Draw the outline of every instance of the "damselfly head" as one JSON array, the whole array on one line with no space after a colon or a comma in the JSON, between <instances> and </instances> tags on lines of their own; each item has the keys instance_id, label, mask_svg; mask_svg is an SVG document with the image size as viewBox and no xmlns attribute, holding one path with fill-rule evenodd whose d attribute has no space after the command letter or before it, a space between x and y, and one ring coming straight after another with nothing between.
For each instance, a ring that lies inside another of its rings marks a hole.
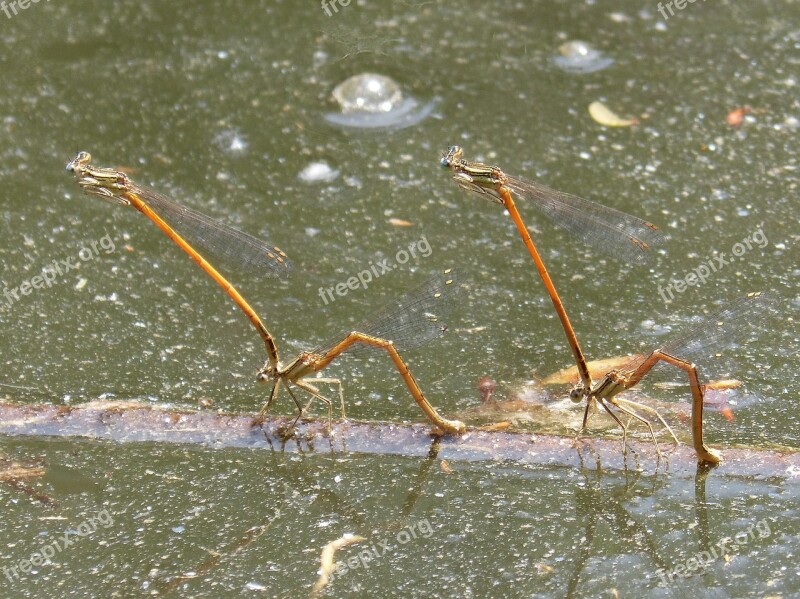
<instances>
[{"instance_id":1,"label":"damselfly head","mask_svg":"<svg viewBox=\"0 0 800 599\"><path fill-rule=\"evenodd\" d=\"M271 381L273 379L277 369L277 367L273 365L269 362L268 362L257 372L256 377L257 382L264 383Z\"/></svg>"},{"instance_id":2,"label":"damselfly head","mask_svg":"<svg viewBox=\"0 0 800 599\"><path fill-rule=\"evenodd\" d=\"M67 163L66 170L72 172L78 176L81 176L86 167L90 164L92 159L91 154L85 151L80 151L75 158Z\"/></svg>"},{"instance_id":3,"label":"damselfly head","mask_svg":"<svg viewBox=\"0 0 800 599\"><path fill-rule=\"evenodd\" d=\"M585 394L584 387L582 383L578 383L570 390L569 397L571 401L575 403L579 403L583 401Z\"/></svg>"},{"instance_id":4,"label":"damselfly head","mask_svg":"<svg viewBox=\"0 0 800 599\"><path fill-rule=\"evenodd\" d=\"M131 202L125 198L120 194L128 189L129 181L124 173L112 169L95 167L91 166L92 157L90 153L81 150L74 159L67 163L66 170L72 172L76 177L78 183L85 192L95 195L103 199L118 204L127 205Z\"/></svg>"},{"instance_id":5,"label":"damselfly head","mask_svg":"<svg viewBox=\"0 0 800 599\"><path fill-rule=\"evenodd\" d=\"M451 168L461 160L463 156L463 149L459 146L451 146L447 152L443 154L440 163L443 168Z\"/></svg>"}]
</instances>

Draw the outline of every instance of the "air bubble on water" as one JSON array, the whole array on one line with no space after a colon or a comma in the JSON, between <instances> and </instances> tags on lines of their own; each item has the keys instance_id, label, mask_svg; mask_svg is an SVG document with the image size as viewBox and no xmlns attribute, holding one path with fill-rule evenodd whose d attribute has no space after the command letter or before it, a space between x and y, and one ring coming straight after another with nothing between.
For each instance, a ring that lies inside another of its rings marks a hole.
<instances>
[{"instance_id":1,"label":"air bubble on water","mask_svg":"<svg viewBox=\"0 0 800 599\"><path fill-rule=\"evenodd\" d=\"M584 74L598 71L609 67L614 63L614 59L605 55L586 42L578 40L572 40L561 45L558 49L558 54L553 57L553 61L558 67L567 72Z\"/></svg>"},{"instance_id":2,"label":"air bubble on water","mask_svg":"<svg viewBox=\"0 0 800 599\"><path fill-rule=\"evenodd\" d=\"M392 78L372 73L364 73L349 78L339 85L333 91L333 96L340 106L342 113L357 112L384 113L395 109L404 97L401 88Z\"/></svg>"},{"instance_id":3,"label":"air bubble on water","mask_svg":"<svg viewBox=\"0 0 800 599\"><path fill-rule=\"evenodd\" d=\"M416 124L431 114L435 105L433 101L425 103L403 93L401 86L393 78L373 73L363 73L351 77L335 87L332 94L339 107L339 112L326 114L325 119L334 124L354 128L400 128Z\"/></svg>"}]
</instances>

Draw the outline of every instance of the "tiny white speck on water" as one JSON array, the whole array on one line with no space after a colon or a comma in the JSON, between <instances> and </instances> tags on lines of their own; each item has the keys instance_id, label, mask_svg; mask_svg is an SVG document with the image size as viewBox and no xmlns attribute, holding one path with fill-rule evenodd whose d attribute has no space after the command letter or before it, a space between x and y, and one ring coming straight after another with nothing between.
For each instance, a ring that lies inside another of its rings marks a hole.
<instances>
[{"instance_id":1,"label":"tiny white speck on water","mask_svg":"<svg viewBox=\"0 0 800 599\"><path fill-rule=\"evenodd\" d=\"M233 154L241 154L245 152L249 145L246 138L240 132L235 129L228 128L220 131L215 134L213 141L219 148L226 152Z\"/></svg>"}]
</instances>

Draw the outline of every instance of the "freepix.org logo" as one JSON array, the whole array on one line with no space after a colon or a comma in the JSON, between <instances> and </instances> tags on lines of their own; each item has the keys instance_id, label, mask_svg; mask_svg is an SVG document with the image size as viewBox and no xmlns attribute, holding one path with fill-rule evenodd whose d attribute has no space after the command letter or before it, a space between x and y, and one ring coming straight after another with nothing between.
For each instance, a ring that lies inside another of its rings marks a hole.
<instances>
[{"instance_id":1,"label":"freepix.org logo","mask_svg":"<svg viewBox=\"0 0 800 599\"><path fill-rule=\"evenodd\" d=\"M744 255L755 248L764 249L768 244L768 239L760 226L759 228L732 246L730 252L717 252L711 257L706 259L693 269L686 272L684 276L678 279L674 279L665 286L659 285L658 292L665 304L675 299L675 293L684 293L688 288L703 285L715 274L737 260L743 259Z\"/></svg>"},{"instance_id":2,"label":"freepix.org logo","mask_svg":"<svg viewBox=\"0 0 800 599\"><path fill-rule=\"evenodd\" d=\"M348 572L361 568L370 569L370 563L379 559L394 551L399 547L408 543L420 537L428 538L435 532L427 518L409 525L398 531L394 538L384 538L376 544L374 543L345 562L338 562L330 580L343 576Z\"/></svg>"},{"instance_id":3,"label":"freepix.org logo","mask_svg":"<svg viewBox=\"0 0 800 599\"><path fill-rule=\"evenodd\" d=\"M19 11L28 9L33 4L38 4L41 0L12 0L8 2L4 0L0 2L0 8L5 14L8 19L10 19L17 15Z\"/></svg>"},{"instance_id":4,"label":"freepix.org logo","mask_svg":"<svg viewBox=\"0 0 800 599\"><path fill-rule=\"evenodd\" d=\"M664 585L668 586L677 581L704 573L715 561L740 551L749 544L757 540L770 537L772 533L766 518L754 523L750 522L747 530L738 532L734 537L725 537L706 550L701 551L674 567L673 571L667 571L660 568L657 573Z\"/></svg>"},{"instance_id":5,"label":"freepix.org logo","mask_svg":"<svg viewBox=\"0 0 800 599\"><path fill-rule=\"evenodd\" d=\"M321 6L326 15L330 17L335 13L339 13L339 7L345 7L350 6L351 0L321 0Z\"/></svg>"},{"instance_id":6,"label":"freepix.org logo","mask_svg":"<svg viewBox=\"0 0 800 599\"><path fill-rule=\"evenodd\" d=\"M101 249L106 255L115 251L115 245L109 234L107 234L101 238L86 244L78 250L78 260L71 256L64 259L57 259L42 268L41 273L33 276L14 287L4 287L0 301L0 308L10 308L15 302L19 302L23 297L31 294L34 290L51 287L58 279L73 270L77 270L82 262L87 262L93 260L100 255Z\"/></svg>"},{"instance_id":7,"label":"freepix.org logo","mask_svg":"<svg viewBox=\"0 0 800 599\"><path fill-rule=\"evenodd\" d=\"M354 291L360 288L367 289L370 283L381 276L391 272L399 266L405 264L412 258L426 258L431 255L432 249L426 237L422 236L419 240L413 241L405 248L400 248L395 255L394 262L389 258L380 259L377 263L370 262L369 267L350 277L346 281L327 288L320 287L318 293L324 305L334 301L338 297L344 297L350 291Z\"/></svg>"},{"instance_id":8,"label":"freepix.org logo","mask_svg":"<svg viewBox=\"0 0 800 599\"><path fill-rule=\"evenodd\" d=\"M65 531L61 536L49 543L41 546L38 550L32 552L29 557L19 560L15 565L2 567L3 573L10 583L20 579L23 575L31 573L34 568L51 563L56 555L68 549L82 538L94 533L102 525L105 529L113 525L113 519L108 510L104 509L95 515L80 523L76 528Z\"/></svg>"}]
</instances>

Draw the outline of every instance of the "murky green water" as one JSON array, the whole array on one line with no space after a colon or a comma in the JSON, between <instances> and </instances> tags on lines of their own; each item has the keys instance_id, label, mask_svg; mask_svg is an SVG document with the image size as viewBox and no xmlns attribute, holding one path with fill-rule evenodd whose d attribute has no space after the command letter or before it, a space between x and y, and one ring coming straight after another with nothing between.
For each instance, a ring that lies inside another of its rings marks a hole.
<instances>
[{"instance_id":1,"label":"murky green water","mask_svg":"<svg viewBox=\"0 0 800 599\"><path fill-rule=\"evenodd\" d=\"M780 293L785 312L763 323L764 335L729 354L730 373L746 382L750 400L731 423L711 414L708 434L712 445L799 445L797 155L799 12L794 3L694 3L664 21L655 3L391 3L350 4L329 17L318 3L77 3L63 1L32 4L11 18L0 12L3 75L0 248L3 289L16 289L55 260L79 264L53 284L0 306L1 389L16 401L69 403L103 396L189 406L208 396L224 411L253 411L265 397L252 378L264 358L260 342L227 297L141 215L81 195L62 167L79 149L92 152L98 165L127 167L134 178L277 244L290 255L296 268L288 281L236 279L278 340L284 357L322 341L441 268L455 265L469 284L443 338L408 355L415 375L433 402L450 416L477 404L476 379L486 374L498 381L498 396L511 396L521 384L569 364L567 345L510 221L500 208L458 189L438 166L440 152L456 142L471 156L656 222L671 236L650 267L635 269L592 252L522 206L567 304L587 354L594 359L657 345L653 323L678 328L720 301L765 288ZM196 596L305 594L314 582L321 546L349 531L376 544L425 521L432 531L333 581L329 595L480 596L637 596L788 597L800 592L800 573L793 561L798 531L796 484L708 477L705 513L692 482L660 473L592 472L522 468L510 463L452 465L451 476L425 460L353 455L325 456L5 439L6 456L45 460L44 490L60 502L53 509L7 487L0 567L9 567L106 508L114 524L98 528L32 574L4 580L7 596L168 593ZM415 125L388 130L346 129L328 122L334 86L362 71L390 75L433 113ZM344 380L350 417L415 421L422 416L384 357L344 359L329 372ZM656 570L681 564L708 546L766 519L772 534L752 540L679 588L660 586ZM325 306L319 293L425 237L432 251ZM767 240L665 305L658 290L759 231ZM610 68L587 74L564 73L550 61L560 43L583 38L615 60ZM596 100L643 123L635 128L607 129L590 119L586 106ZM303 182L297 175L315 161L339 172L332 182ZM738 128L725 123L729 110L747 105L753 109ZM109 235L114 250L78 253ZM660 390L659 400L669 401L679 392Z\"/></svg>"}]
</instances>

